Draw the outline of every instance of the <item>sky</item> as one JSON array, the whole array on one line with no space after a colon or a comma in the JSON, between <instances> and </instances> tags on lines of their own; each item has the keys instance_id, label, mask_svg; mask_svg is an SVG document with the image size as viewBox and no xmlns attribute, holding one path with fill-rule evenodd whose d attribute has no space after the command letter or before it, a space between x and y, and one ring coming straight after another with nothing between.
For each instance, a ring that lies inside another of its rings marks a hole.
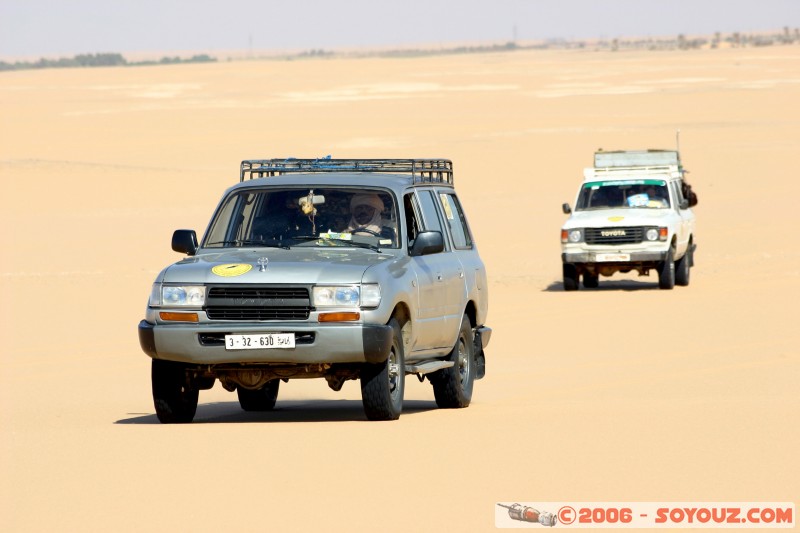
<instances>
[{"instance_id":1,"label":"sky","mask_svg":"<svg viewBox=\"0 0 800 533\"><path fill-rule=\"evenodd\" d=\"M419 45L445 46L449 43L522 41L552 39L577 39L693 35L739 32L743 33L800 27L800 0L335 0L0 0L0 59L58 58L84 53L145 54L163 52L222 53L232 51L292 51L317 49L386 48Z\"/></svg>"}]
</instances>

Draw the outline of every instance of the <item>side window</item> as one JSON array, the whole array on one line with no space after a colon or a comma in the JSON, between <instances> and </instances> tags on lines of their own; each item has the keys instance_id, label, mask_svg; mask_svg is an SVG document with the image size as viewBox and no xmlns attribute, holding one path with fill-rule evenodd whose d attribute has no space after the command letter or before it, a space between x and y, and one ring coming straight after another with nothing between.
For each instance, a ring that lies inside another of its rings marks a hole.
<instances>
[{"instance_id":1,"label":"side window","mask_svg":"<svg viewBox=\"0 0 800 533\"><path fill-rule=\"evenodd\" d=\"M424 222L424 230L441 231L444 236L444 232L439 215L436 209L435 202L432 191L428 190L421 190L419 194Z\"/></svg>"},{"instance_id":2,"label":"side window","mask_svg":"<svg viewBox=\"0 0 800 533\"><path fill-rule=\"evenodd\" d=\"M463 211L457 198L454 193L440 193L439 195L446 221L449 227L454 243L455 247L463 249L472 247L472 241Z\"/></svg>"},{"instance_id":3,"label":"side window","mask_svg":"<svg viewBox=\"0 0 800 533\"><path fill-rule=\"evenodd\" d=\"M404 196L403 201L403 206L405 214L406 226L406 233L408 240L408 247L412 246L417 235L422 230L418 215L418 205L412 192Z\"/></svg>"},{"instance_id":4,"label":"side window","mask_svg":"<svg viewBox=\"0 0 800 533\"><path fill-rule=\"evenodd\" d=\"M215 215L215 219L211 228L204 242L208 246L222 246L231 241L242 239L248 229L244 224L245 220L250 218L253 210L253 206L256 199L256 195L247 193L240 193L229 197Z\"/></svg>"},{"instance_id":5,"label":"side window","mask_svg":"<svg viewBox=\"0 0 800 533\"><path fill-rule=\"evenodd\" d=\"M675 198L675 203L674 208L679 211L681 203L683 199L683 195L681 189L680 182L672 181L670 185L672 189L674 198Z\"/></svg>"}]
</instances>

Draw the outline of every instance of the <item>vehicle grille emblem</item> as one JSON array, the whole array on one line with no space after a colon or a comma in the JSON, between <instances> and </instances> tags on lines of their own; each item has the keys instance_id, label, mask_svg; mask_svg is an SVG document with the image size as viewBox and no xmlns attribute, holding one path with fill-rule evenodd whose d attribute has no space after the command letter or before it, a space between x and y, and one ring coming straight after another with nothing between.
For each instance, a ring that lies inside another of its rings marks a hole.
<instances>
[{"instance_id":1,"label":"vehicle grille emblem","mask_svg":"<svg viewBox=\"0 0 800 533\"><path fill-rule=\"evenodd\" d=\"M267 257L263 257L258 259L257 263L259 266L259 271L261 272L265 272L268 264L269 260Z\"/></svg>"}]
</instances>

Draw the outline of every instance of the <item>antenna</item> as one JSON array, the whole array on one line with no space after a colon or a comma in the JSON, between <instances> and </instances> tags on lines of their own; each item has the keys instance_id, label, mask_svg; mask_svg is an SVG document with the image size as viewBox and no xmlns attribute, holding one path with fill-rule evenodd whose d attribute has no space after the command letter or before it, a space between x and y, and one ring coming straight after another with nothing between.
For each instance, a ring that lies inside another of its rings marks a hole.
<instances>
[{"instance_id":1,"label":"antenna","mask_svg":"<svg viewBox=\"0 0 800 533\"><path fill-rule=\"evenodd\" d=\"M676 130L676 150L680 153L680 129Z\"/></svg>"}]
</instances>

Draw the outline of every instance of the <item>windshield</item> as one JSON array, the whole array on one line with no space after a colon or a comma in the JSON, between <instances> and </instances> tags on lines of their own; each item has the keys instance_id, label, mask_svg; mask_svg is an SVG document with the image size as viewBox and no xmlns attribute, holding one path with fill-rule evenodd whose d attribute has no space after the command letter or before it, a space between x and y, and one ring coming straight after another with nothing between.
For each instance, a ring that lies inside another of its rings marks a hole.
<instances>
[{"instance_id":1,"label":"windshield","mask_svg":"<svg viewBox=\"0 0 800 533\"><path fill-rule=\"evenodd\" d=\"M215 214L203 246L209 248L228 248L270 246L290 247L299 246L356 246L376 249L398 247L397 222L397 211L392 193L385 190L325 187L321 188L270 188L239 191L226 198Z\"/></svg>"},{"instance_id":2,"label":"windshield","mask_svg":"<svg viewBox=\"0 0 800 533\"><path fill-rule=\"evenodd\" d=\"M665 180L627 180L625 181L608 181L588 182L583 184L576 205L576 210L620 208L666 208L670 207L668 191Z\"/></svg>"}]
</instances>

